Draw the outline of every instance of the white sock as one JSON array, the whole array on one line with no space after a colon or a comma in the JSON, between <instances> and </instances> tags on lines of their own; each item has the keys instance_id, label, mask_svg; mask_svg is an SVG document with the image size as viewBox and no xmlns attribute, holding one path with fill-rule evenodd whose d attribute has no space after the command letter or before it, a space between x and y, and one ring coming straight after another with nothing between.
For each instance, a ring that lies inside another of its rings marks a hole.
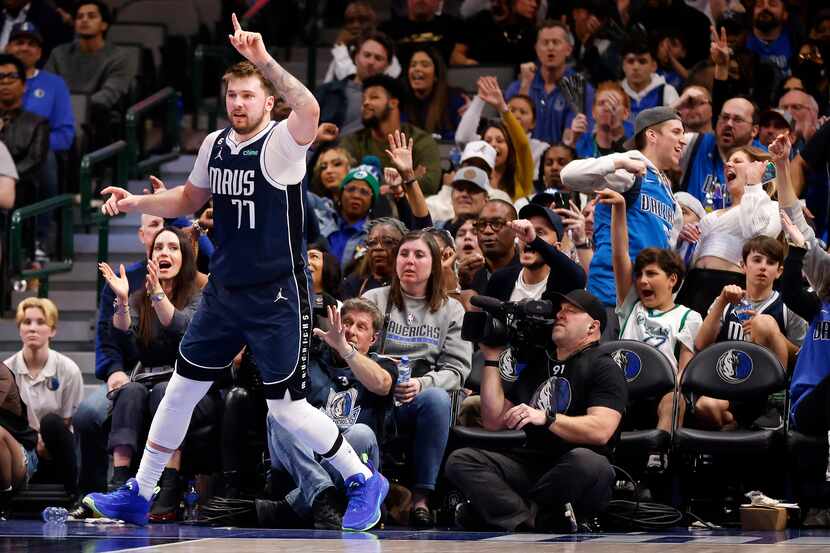
<instances>
[{"instance_id":1,"label":"white sock","mask_svg":"<svg viewBox=\"0 0 830 553\"><path fill-rule=\"evenodd\" d=\"M211 387L211 382L196 381L182 376L175 371L170 380L151 424L148 436L148 444L144 451L136 477L139 484L139 494L149 500L152 495L164 468L175 450L181 445L189 426L194 408ZM150 442L172 452L168 453L151 447Z\"/></svg>"},{"instance_id":2,"label":"white sock","mask_svg":"<svg viewBox=\"0 0 830 553\"><path fill-rule=\"evenodd\" d=\"M145 448L136 477L139 487L139 494L144 498L149 501L153 494L156 486L166 465L172 456L172 452L159 451L148 444Z\"/></svg>"},{"instance_id":3,"label":"white sock","mask_svg":"<svg viewBox=\"0 0 830 553\"><path fill-rule=\"evenodd\" d=\"M372 474L368 467L362 462L350 444L339 434L338 439L331 449L328 455L322 455L326 460L340 472L344 480L358 473L363 474L366 479L370 478Z\"/></svg>"},{"instance_id":4,"label":"white sock","mask_svg":"<svg viewBox=\"0 0 830 553\"><path fill-rule=\"evenodd\" d=\"M285 397L280 400L267 400L269 411L284 428L296 436L299 440L319 454L325 457L340 473L344 480L360 472L367 479L372 475L368 468L359 458L354 450L342 437L336 425L325 413L313 407L304 399L294 401L290 399L290 395L287 391Z\"/></svg>"}]
</instances>

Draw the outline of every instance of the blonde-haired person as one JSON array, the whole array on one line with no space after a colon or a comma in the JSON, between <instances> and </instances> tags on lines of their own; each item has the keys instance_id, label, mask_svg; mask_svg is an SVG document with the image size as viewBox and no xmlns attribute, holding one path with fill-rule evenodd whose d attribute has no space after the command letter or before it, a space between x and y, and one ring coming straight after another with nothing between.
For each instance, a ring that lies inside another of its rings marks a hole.
<instances>
[{"instance_id":1,"label":"blonde-haired person","mask_svg":"<svg viewBox=\"0 0 830 553\"><path fill-rule=\"evenodd\" d=\"M28 425L38 433L36 451L38 459L37 478L49 482L56 481L61 483L70 496L76 495L78 462L74 446L75 442L71 424L72 418L83 397L83 381L81 371L75 362L68 357L50 348L50 341L57 334L58 310L53 302L45 298L26 298L17 305L16 320L22 345L22 349L4 362L14 374L21 400L27 406Z\"/></svg>"},{"instance_id":2,"label":"blonde-haired person","mask_svg":"<svg viewBox=\"0 0 830 553\"><path fill-rule=\"evenodd\" d=\"M309 187L308 200L310 207L314 210L322 236L326 236L338 230L337 215L339 201L341 196L340 185L352 167L356 166L356 161L346 149L340 146L332 146L322 150L318 156L313 168Z\"/></svg>"}]
</instances>

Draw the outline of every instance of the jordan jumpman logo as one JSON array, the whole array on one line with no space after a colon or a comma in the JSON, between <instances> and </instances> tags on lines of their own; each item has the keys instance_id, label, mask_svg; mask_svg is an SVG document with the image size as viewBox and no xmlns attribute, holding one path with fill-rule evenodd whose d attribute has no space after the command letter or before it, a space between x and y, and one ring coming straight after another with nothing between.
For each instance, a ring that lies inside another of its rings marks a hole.
<instances>
[{"instance_id":1,"label":"jordan jumpman logo","mask_svg":"<svg viewBox=\"0 0 830 553\"><path fill-rule=\"evenodd\" d=\"M287 299L282 293L283 288L280 288L278 292L276 299L275 297L274 303L279 302L277 301L283 300L287 301Z\"/></svg>"}]
</instances>

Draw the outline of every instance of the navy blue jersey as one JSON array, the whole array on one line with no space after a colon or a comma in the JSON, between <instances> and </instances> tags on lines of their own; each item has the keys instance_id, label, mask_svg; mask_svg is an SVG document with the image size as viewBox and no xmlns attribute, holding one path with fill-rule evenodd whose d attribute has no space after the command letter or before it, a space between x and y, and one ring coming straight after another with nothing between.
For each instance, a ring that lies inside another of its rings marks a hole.
<instances>
[{"instance_id":1,"label":"navy blue jersey","mask_svg":"<svg viewBox=\"0 0 830 553\"><path fill-rule=\"evenodd\" d=\"M758 314L766 314L771 316L775 320L782 335L787 336L787 325L788 311L780 295L777 291L773 291L772 295L764 301L759 303L751 302L751 308ZM722 324L716 340L718 342L735 340L740 341L745 340L743 328L741 322L734 311L736 305L729 303L725 309L721 317Z\"/></svg>"},{"instance_id":2,"label":"navy blue jersey","mask_svg":"<svg viewBox=\"0 0 830 553\"><path fill-rule=\"evenodd\" d=\"M271 123L257 135L242 143L234 142L235 133L229 128L211 134L205 140L190 179L193 185L202 188L209 186L213 197L214 226L212 236L217 247L210 264L211 277L227 289L274 282L290 274L304 272L306 247L304 238L303 197L300 181L304 172L304 147L295 143L284 124Z\"/></svg>"}]
</instances>

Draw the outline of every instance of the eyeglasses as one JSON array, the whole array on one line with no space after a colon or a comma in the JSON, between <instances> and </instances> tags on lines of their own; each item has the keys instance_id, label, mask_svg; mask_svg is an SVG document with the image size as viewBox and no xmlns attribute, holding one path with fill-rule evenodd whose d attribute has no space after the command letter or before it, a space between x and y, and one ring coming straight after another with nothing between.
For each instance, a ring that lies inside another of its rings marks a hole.
<instances>
[{"instance_id":1,"label":"eyeglasses","mask_svg":"<svg viewBox=\"0 0 830 553\"><path fill-rule=\"evenodd\" d=\"M355 186L351 187L348 186L343 189L344 193L356 194L365 197L370 197L374 194L372 191L364 187L359 186Z\"/></svg>"},{"instance_id":2,"label":"eyeglasses","mask_svg":"<svg viewBox=\"0 0 830 553\"><path fill-rule=\"evenodd\" d=\"M497 218L495 219L480 219L476 220L474 224L474 228L477 233L481 233L485 231L488 225L490 226L494 232L498 233L507 223L506 219Z\"/></svg>"},{"instance_id":3,"label":"eyeglasses","mask_svg":"<svg viewBox=\"0 0 830 553\"><path fill-rule=\"evenodd\" d=\"M7 73L0 73L0 81L16 80L20 80L20 74L17 72L9 72Z\"/></svg>"},{"instance_id":4,"label":"eyeglasses","mask_svg":"<svg viewBox=\"0 0 830 553\"><path fill-rule=\"evenodd\" d=\"M392 238L385 237L378 239L372 239L368 240L365 244L367 248L371 249L378 248L389 249L393 249L399 245L400 241Z\"/></svg>"},{"instance_id":5,"label":"eyeglasses","mask_svg":"<svg viewBox=\"0 0 830 553\"><path fill-rule=\"evenodd\" d=\"M730 121L734 124L747 124L752 122L741 117L727 114L721 114L717 117L719 122L730 122Z\"/></svg>"}]
</instances>

